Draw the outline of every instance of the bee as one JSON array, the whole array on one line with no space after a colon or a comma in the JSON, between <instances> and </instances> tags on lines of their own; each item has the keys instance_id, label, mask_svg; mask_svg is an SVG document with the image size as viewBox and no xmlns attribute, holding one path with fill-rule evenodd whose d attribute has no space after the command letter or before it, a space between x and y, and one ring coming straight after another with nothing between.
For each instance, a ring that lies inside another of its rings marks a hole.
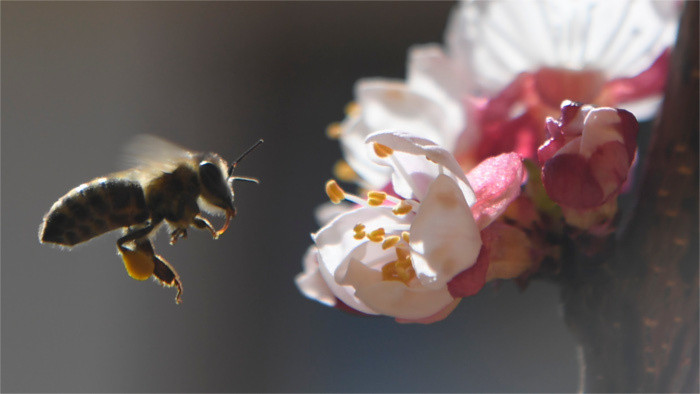
<instances>
[{"instance_id":1,"label":"bee","mask_svg":"<svg viewBox=\"0 0 700 394\"><path fill-rule=\"evenodd\" d=\"M55 202L43 219L39 232L39 242L56 244L69 248L114 230L123 229L123 235L116 242L118 252L121 256L128 273L133 279L144 280L152 276L165 286L177 288L176 303L181 303L182 283L175 269L161 256L155 253L151 237L162 224L166 223L170 230L170 244L176 243L178 239L187 237L187 231L190 226L207 231L217 240L227 229L231 220L236 214L233 183L238 180L259 183L255 178L234 176L233 172L242 159L262 143L262 138L230 164L216 153L200 153L192 152L153 136L143 135L136 137L127 150L127 160L135 168L95 179L76 187ZM224 214L226 219L223 227L217 231L201 213L202 209L210 214Z\"/></svg>"}]
</instances>

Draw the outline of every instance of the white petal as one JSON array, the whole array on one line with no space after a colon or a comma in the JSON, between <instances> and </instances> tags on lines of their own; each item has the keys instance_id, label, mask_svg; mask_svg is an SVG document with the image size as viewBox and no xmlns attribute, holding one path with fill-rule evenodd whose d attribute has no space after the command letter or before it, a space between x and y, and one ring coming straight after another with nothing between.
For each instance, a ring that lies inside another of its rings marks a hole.
<instances>
[{"instance_id":1,"label":"white petal","mask_svg":"<svg viewBox=\"0 0 700 394\"><path fill-rule=\"evenodd\" d=\"M440 144L445 143L445 132L450 129L449 118L446 109L429 97L411 89L402 81L375 78L360 80L356 86L356 96L360 105L365 123L371 132L388 129L401 129L435 141Z\"/></svg>"},{"instance_id":2,"label":"white petal","mask_svg":"<svg viewBox=\"0 0 700 394\"><path fill-rule=\"evenodd\" d=\"M355 240L353 229L355 225L361 223L365 225L368 232L381 227L389 234L398 234L409 229L410 225L406 217L401 218L393 214L390 207L372 207L370 208L360 208L340 215L316 233L312 235L320 254L319 264L321 273L337 297L349 306L362 312L372 314L377 313L365 305L354 295L355 289L350 286L341 284L338 280L345 277L348 266L352 260L371 261L384 256L377 256L374 247L375 254L368 254L368 243L372 243L366 239L360 240Z\"/></svg>"},{"instance_id":3,"label":"white petal","mask_svg":"<svg viewBox=\"0 0 700 394\"><path fill-rule=\"evenodd\" d=\"M474 193L467 180L460 166L451 154L444 148L427 139L399 131L386 131L372 134L366 140L369 152L373 152L373 143L378 143L387 146L395 151L388 158L379 158L374 153L374 161L391 167L394 171L392 175L392 182L395 192L405 198L415 198L422 201L426 194L431 182L441 173L446 175L453 179L462 191L469 205L475 204L476 199Z\"/></svg>"},{"instance_id":4,"label":"white petal","mask_svg":"<svg viewBox=\"0 0 700 394\"><path fill-rule=\"evenodd\" d=\"M387 168L378 164L373 161L366 150L365 139L372 132L365 123L363 117L360 116L346 119L343 123L343 127L344 131L339 141L343 155L346 161L359 176L361 185L367 188L382 188L390 181L391 171Z\"/></svg>"},{"instance_id":5,"label":"white petal","mask_svg":"<svg viewBox=\"0 0 700 394\"><path fill-rule=\"evenodd\" d=\"M317 222L321 227L324 226L341 214L349 211L353 209L353 205L343 202L337 204L330 202L326 202L316 208L314 212L314 215Z\"/></svg>"},{"instance_id":6,"label":"white petal","mask_svg":"<svg viewBox=\"0 0 700 394\"><path fill-rule=\"evenodd\" d=\"M357 297L361 299L374 310L382 314L405 319L418 319L430 316L438 312L454 301L449 292L446 286L442 288L433 290L425 289L413 289L398 281L381 281L371 285L359 287L356 292Z\"/></svg>"},{"instance_id":7,"label":"white petal","mask_svg":"<svg viewBox=\"0 0 700 394\"><path fill-rule=\"evenodd\" d=\"M479 230L463 194L453 179L441 174L432 184L425 199L421 204L420 209L413 221L410 232L410 244L413 251L412 257L413 265L418 278L423 286L435 288L443 286L456 275L474 265L478 256L482 243Z\"/></svg>"},{"instance_id":8,"label":"white petal","mask_svg":"<svg viewBox=\"0 0 700 394\"><path fill-rule=\"evenodd\" d=\"M418 319L430 316L438 312L453 301L446 286L435 289L428 289L418 286L408 286L398 281L382 281L381 266L396 259L395 253L391 250L383 250L379 243L367 243L365 252L368 257L361 261L357 259L351 259L342 278L337 278L340 282L351 286L356 290L355 295L363 303L377 313L400 318L413 319Z\"/></svg>"},{"instance_id":9,"label":"white petal","mask_svg":"<svg viewBox=\"0 0 700 394\"><path fill-rule=\"evenodd\" d=\"M615 126L620 122L620 117L616 109L610 108L597 108L589 112L586 117L584 123L584 129L581 137L580 152L584 157L589 158L596 149L603 144L612 141L616 141L625 144L622 136Z\"/></svg>"},{"instance_id":10,"label":"white petal","mask_svg":"<svg viewBox=\"0 0 700 394\"><path fill-rule=\"evenodd\" d=\"M522 71L534 71L543 66L566 68L572 70L593 69L602 71L610 78L633 76L648 68L664 49L672 45L675 40L678 18L670 15L666 7L659 7L649 0L589 0L583 1L537 0L510 1L498 0L489 2L477 1L465 2L451 19L446 35L450 54L468 64L474 78L488 92L500 91Z\"/></svg>"},{"instance_id":11,"label":"white petal","mask_svg":"<svg viewBox=\"0 0 700 394\"><path fill-rule=\"evenodd\" d=\"M405 130L430 139L442 144L453 144L462 128L462 119L455 112L455 104L448 108L443 103L411 89L403 81L378 78L367 78L357 82L355 86L355 97L361 109L360 115L346 120L343 125L345 130L341 136L340 141L346 161L366 183L365 186L372 188L382 188L388 181L388 172L370 159L364 147L364 139L373 132L392 128Z\"/></svg>"},{"instance_id":12,"label":"white petal","mask_svg":"<svg viewBox=\"0 0 700 394\"><path fill-rule=\"evenodd\" d=\"M445 127L442 138L433 140L452 152L460 135L466 129L466 113L462 98L468 95L468 85L465 80L467 75L456 70L455 62L445 55L439 44L415 45L409 52L407 83L410 89L432 99L442 107L445 113ZM400 129L409 130L399 125L393 125L384 129ZM428 135L419 134L422 136L431 139Z\"/></svg>"},{"instance_id":13,"label":"white petal","mask_svg":"<svg viewBox=\"0 0 700 394\"><path fill-rule=\"evenodd\" d=\"M295 277L295 282L301 292L307 297L329 306L334 306L336 302L336 297L322 276L319 270L318 257L318 250L312 245L307 251L303 259L304 271Z\"/></svg>"}]
</instances>

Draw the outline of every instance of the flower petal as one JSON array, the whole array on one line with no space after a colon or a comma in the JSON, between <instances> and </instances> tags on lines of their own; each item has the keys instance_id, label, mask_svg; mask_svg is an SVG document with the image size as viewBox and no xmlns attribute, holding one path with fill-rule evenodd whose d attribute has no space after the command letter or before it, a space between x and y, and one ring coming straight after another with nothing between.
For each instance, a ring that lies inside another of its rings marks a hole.
<instances>
[{"instance_id":1,"label":"flower petal","mask_svg":"<svg viewBox=\"0 0 700 394\"><path fill-rule=\"evenodd\" d=\"M345 130L340 139L341 144L346 161L370 187L378 188L384 186L388 180L388 171L374 163L367 154L364 143L365 138L373 132L388 129L400 129L424 136L440 144L453 144L461 128L462 119L458 118L459 114L454 113L454 106L449 108L445 107L448 99L433 92L442 102L436 101L435 98L413 89L402 81L380 78L364 78L355 84L355 96L361 110L359 115L350 116L343 124Z\"/></svg>"},{"instance_id":2,"label":"flower petal","mask_svg":"<svg viewBox=\"0 0 700 394\"><path fill-rule=\"evenodd\" d=\"M375 260L378 256L367 254L369 240L365 238L361 240L355 239L352 229L356 224L361 223L365 225L367 229L373 230L380 227L384 228L387 234L400 233L409 229L408 219L399 217L393 214L390 207L373 207L369 208L359 208L340 215L312 236L318 248L320 257L319 262L319 268L321 273L336 297L352 308L364 313L373 314L378 313L371 309L355 296L355 290L350 286L339 284L338 279L344 277L352 260Z\"/></svg>"},{"instance_id":3,"label":"flower petal","mask_svg":"<svg viewBox=\"0 0 700 394\"><path fill-rule=\"evenodd\" d=\"M439 174L445 174L455 181L470 205L476 202L475 196L460 166L450 152L430 140L400 131L384 131L371 134L365 141L370 145L369 150L373 152L371 144L376 143L390 147L394 152L386 158L379 158L373 153L375 161L381 164L389 166L394 170L392 177L393 187L397 194L405 198L415 198L419 200L423 200L430 184Z\"/></svg>"},{"instance_id":4,"label":"flower petal","mask_svg":"<svg viewBox=\"0 0 700 394\"><path fill-rule=\"evenodd\" d=\"M444 287L454 276L472 266L475 262L482 244L478 228L464 197L454 180L445 175L439 175L432 184L413 222L410 232L410 244L412 251L413 266L417 277L423 286L433 288Z\"/></svg>"},{"instance_id":5,"label":"flower petal","mask_svg":"<svg viewBox=\"0 0 700 394\"><path fill-rule=\"evenodd\" d=\"M443 51L441 45L436 44L414 45L409 51L407 78L407 84L412 90L420 93L432 99L442 107L445 113L445 128L441 139L434 139L429 136L421 134L423 136L433 140L452 152L455 146L457 139L466 127L466 110L461 98L466 96L468 92L468 85L465 74L456 70L456 65ZM408 130L397 125L389 128Z\"/></svg>"},{"instance_id":6,"label":"flower petal","mask_svg":"<svg viewBox=\"0 0 700 394\"><path fill-rule=\"evenodd\" d=\"M373 132L365 122L362 117L347 118L343 123L344 132L340 138L340 144L343 155L349 166L358 174L359 178L358 182L365 187L370 188L379 188L389 182L391 171L387 168L378 164L373 161L366 150L365 140L367 136Z\"/></svg>"},{"instance_id":7,"label":"flower petal","mask_svg":"<svg viewBox=\"0 0 700 394\"><path fill-rule=\"evenodd\" d=\"M318 255L317 247L311 246L307 251L303 259L304 271L295 277L295 282L300 291L307 297L329 306L334 306L336 303L336 297L322 276L319 270Z\"/></svg>"},{"instance_id":8,"label":"flower petal","mask_svg":"<svg viewBox=\"0 0 700 394\"><path fill-rule=\"evenodd\" d=\"M489 158L485 160L466 175L473 188L478 201L472 207L472 212L480 230L486 227L505 211L507 207L520 193L524 175L524 170L520 156L515 153L508 153Z\"/></svg>"},{"instance_id":9,"label":"flower petal","mask_svg":"<svg viewBox=\"0 0 700 394\"><path fill-rule=\"evenodd\" d=\"M374 310L382 314L404 319L420 319L428 317L437 313L454 301L446 286L436 289L412 288L399 281L379 281L363 285L357 285L356 295Z\"/></svg>"},{"instance_id":10,"label":"flower petal","mask_svg":"<svg viewBox=\"0 0 700 394\"><path fill-rule=\"evenodd\" d=\"M650 67L659 55L675 41L678 17L676 12L671 15L652 1L594 1L562 2L558 0L538 0L534 1L519 1L516 6L510 1L465 1L452 18L446 33L449 52L472 68L474 77L486 91L492 93L501 90L522 71L534 71L544 66L574 70L602 70L608 78L626 77L638 74Z\"/></svg>"},{"instance_id":11,"label":"flower petal","mask_svg":"<svg viewBox=\"0 0 700 394\"><path fill-rule=\"evenodd\" d=\"M570 153L563 153L555 156L545 162L542 171L542 179L546 190L551 199L560 205L580 209L588 209L601 205L605 200L605 195L600 185L592 173L588 160L578 154Z\"/></svg>"}]
</instances>

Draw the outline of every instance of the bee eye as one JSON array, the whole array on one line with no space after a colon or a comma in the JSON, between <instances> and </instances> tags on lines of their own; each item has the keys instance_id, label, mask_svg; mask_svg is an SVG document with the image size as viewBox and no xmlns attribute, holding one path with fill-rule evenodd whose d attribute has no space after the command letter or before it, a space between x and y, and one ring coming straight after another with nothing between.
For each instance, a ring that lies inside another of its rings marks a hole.
<instances>
[{"instance_id":1,"label":"bee eye","mask_svg":"<svg viewBox=\"0 0 700 394\"><path fill-rule=\"evenodd\" d=\"M223 180L222 174L218 166L210 162L202 162L199 167L200 178L203 186L213 194L218 197L224 199L227 195L226 184Z\"/></svg>"}]
</instances>

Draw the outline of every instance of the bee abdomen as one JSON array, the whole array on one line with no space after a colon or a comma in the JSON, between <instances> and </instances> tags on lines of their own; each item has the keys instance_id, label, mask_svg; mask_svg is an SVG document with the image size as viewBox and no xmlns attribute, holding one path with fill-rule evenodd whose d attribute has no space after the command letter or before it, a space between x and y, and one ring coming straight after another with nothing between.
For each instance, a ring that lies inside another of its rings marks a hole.
<instances>
[{"instance_id":1,"label":"bee abdomen","mask_svg":"<svg viewBox=\"0 0 700 394\"><path fill-rule=\"evenodd\" d=\"M68 246L72 246L113 230L145 222L150 216L146 207L143 190L138 182L126 179L115 179L99 178L79 186L69 192L55 203L44 218L40 232L40 241Z\"/></svg>"}]
</instances>

